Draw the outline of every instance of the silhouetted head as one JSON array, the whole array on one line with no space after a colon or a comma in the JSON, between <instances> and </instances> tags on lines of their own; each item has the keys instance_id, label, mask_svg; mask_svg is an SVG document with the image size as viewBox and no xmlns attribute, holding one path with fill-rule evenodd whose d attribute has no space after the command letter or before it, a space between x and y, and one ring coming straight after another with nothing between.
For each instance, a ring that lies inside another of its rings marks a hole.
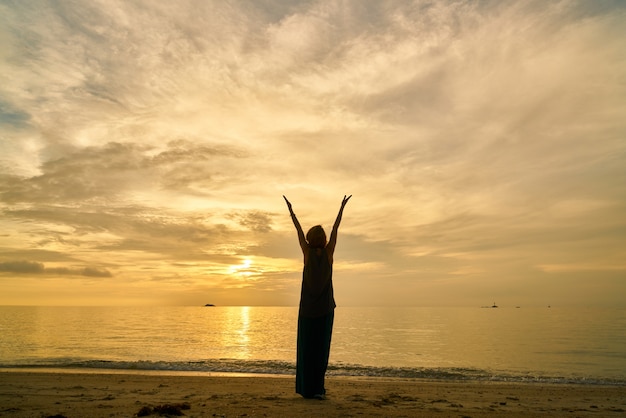
<instances>
[{"instance_id":1,"label":"silhouetted head","mask_svg":"<svg viewBox=\"0 0 626 418\"><path fill-rule=\"evenodd\" d=\"M306 239L308 243L310 248L325 248L326 244L326 235L324 230L321 225L316 225L309 230L306 235Z\"/></svg>"}]
</instances>

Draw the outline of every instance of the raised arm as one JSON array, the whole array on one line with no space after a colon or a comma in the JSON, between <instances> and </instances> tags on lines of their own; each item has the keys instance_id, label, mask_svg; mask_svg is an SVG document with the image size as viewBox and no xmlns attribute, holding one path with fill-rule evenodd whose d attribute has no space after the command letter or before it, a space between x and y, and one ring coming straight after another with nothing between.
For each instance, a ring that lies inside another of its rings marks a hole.
<instances>
[{"instance_id":1,"label":"raised arm","mask_svg":"<svg viewBox=\"0 0 626 418\"><path fill-rule=\"evenodd\" d=\"M342 201L341 206L336 219L326 248L329 256L332 262L332 260L336 244L338 231L341 221L344 208L348 201L352 196L352 195L346 197L345 194Z\"/></svg>"},{"instance_id":2,"label":"raised arm","mask_svg":"<svg viewBox=\"0 0 626 418\"><path fill-rule=\"evenodd\" d=\"M285 200L291 216L291 218L297 231L299 243L304 255L306 256L308 248L308 244L301 226L292 208L291 204L283 194L284 201Z\"/></svg>"}]
</instances>

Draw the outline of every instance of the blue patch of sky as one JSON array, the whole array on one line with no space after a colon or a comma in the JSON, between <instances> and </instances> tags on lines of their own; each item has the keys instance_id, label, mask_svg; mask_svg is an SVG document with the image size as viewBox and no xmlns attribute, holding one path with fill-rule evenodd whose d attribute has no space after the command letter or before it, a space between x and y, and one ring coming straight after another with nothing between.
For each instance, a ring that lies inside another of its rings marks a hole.
<instances>
[{"instance_id":1,"label":"blue patch of sky","mask_svg":"<svg viewBox=\"0 0 626 418\"><path fill-rule=\"evenodd\" d=\"M16 108L10 103L4 100L0 99L0 126L10 126L16 128L20 128L28 126L30 118L29 114L21 110Z\"/></svg>"}]
</instances>

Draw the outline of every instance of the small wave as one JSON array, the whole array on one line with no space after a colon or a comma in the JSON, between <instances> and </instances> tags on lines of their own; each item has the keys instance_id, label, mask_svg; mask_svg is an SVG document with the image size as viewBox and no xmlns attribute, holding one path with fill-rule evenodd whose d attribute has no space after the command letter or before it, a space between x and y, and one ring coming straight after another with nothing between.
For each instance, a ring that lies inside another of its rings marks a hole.
<instances>
[{"instance_id":1,"label":"small wave","mask_svg":"<svg viewBox=\"0 0 626 418\"><path fill-rule=\"evenodd\" d=\"M0 363L0 368L14 368L105 370L129 371L188 372L223 374L295 375L295 363L275 360L210 359L194 361L142 361L85 360L61 358L27 362L19 362L8 364ZM328 367L327 376L344 376L390 378L419 379L455 381L482 381L505 382L606 385L626 386L625 380L590 377L569 377L511 373L468 368L415 368L366 366L357 364L331 363Z\"/></svg>"}]
</instances>

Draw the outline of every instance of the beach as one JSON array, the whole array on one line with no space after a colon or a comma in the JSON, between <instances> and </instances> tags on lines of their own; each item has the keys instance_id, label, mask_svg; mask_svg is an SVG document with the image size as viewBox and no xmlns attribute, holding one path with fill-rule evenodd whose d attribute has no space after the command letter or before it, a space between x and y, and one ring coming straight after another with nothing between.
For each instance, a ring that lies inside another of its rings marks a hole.
<instances>
[{"instance_id":1,"label":"beach","mask_svg":"<svg viewBox=\"0 0 626 418\"><path fill-rule=\"evenodd\" d=\"M66 371L28 371L0 370L0 417L112 417L157 416L219 417L449 417L527 417L546 416L557 417L618 416L626 411L626 398L623 386L465 381L441 381L418 379L335 377L328 378L326 384L328 392L326 401L304 399L294 393L294 378L290 376L229 376L141 373L125 371L101 371L97 373Z\"/></svg>"}]
</instances>

